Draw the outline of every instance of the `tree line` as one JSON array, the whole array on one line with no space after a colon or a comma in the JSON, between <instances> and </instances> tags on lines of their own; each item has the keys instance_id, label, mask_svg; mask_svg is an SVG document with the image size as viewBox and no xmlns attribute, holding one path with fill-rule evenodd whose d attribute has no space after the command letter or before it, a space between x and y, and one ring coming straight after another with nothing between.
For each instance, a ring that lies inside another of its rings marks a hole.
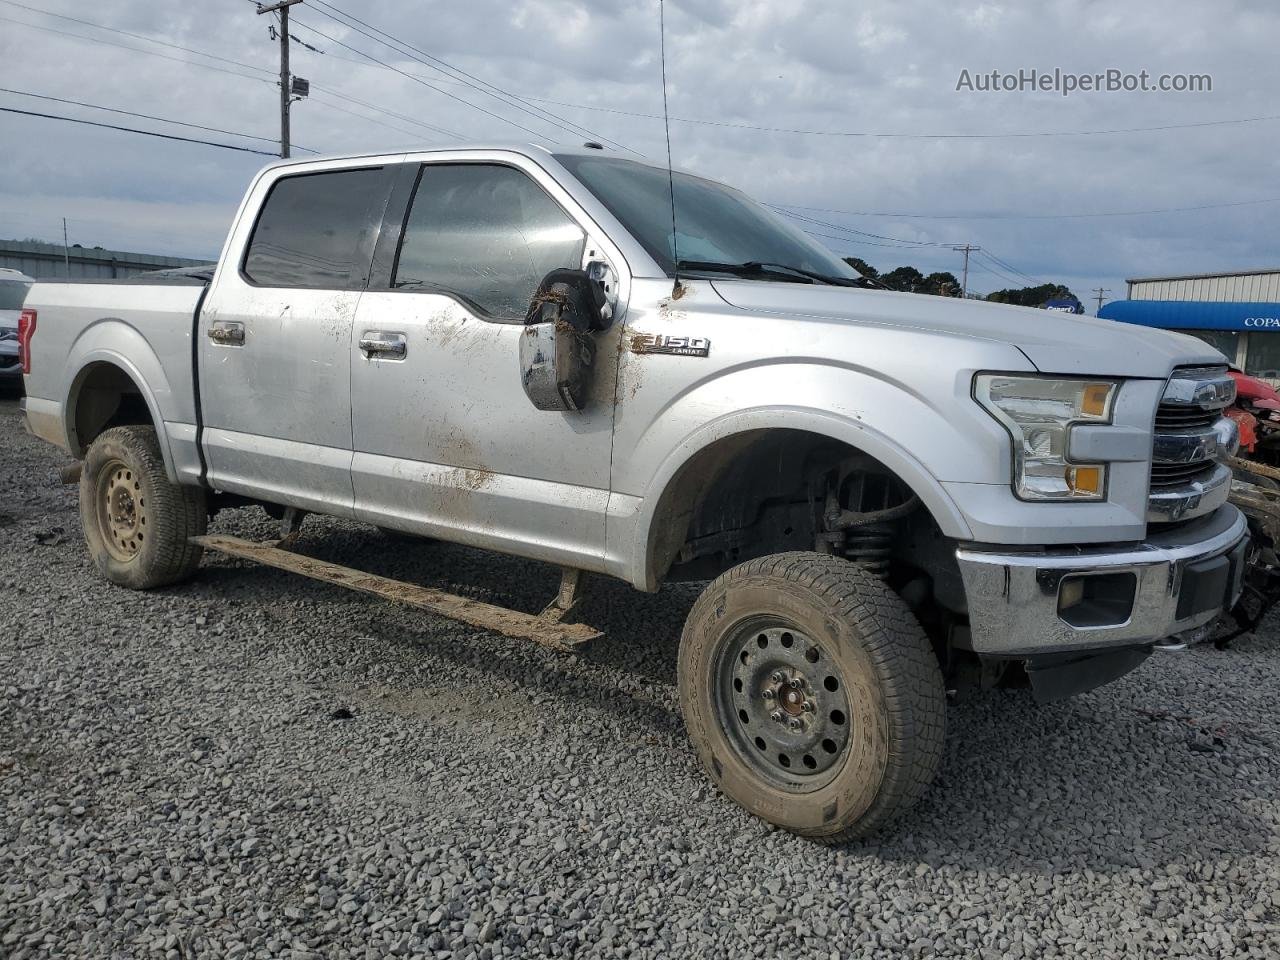
<instances>
[{"instance_id":1,"label":"tree line","mask_svg":"<svg viewBox=\"0 0 1280 960\"><path fill-rule=\"evenodd\" d=\"M904 265L882 273L862 259L850 256L843 259L860 274L879 283L892 290L941 296L960 297L962 288L959 280L953 273L946 271L934 272L926 275L913 266ZM1012 288L993 291L984 298L988 301L1040 308L1048 300L1078 299L1066 285L1046 283L1022 288Z\"/></svg>"}]
</instances>

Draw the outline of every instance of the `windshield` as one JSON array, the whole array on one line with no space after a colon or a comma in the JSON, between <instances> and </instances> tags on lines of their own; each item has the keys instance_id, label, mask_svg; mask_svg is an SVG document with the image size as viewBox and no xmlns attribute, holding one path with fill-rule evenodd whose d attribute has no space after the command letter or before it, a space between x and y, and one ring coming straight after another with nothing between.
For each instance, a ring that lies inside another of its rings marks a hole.
<instances>
[{"instance_id":1,"label":"windshield","mask_svg":"<svg viewBox=\"0 0 1280 960\"><path fill-rule=\"evenodd\" d=\"M581 181L630 232L669 276L673 276L676 252L681 261L727 264L759 263L786 266L837 278L856 279L860 276L839 257L738 190L716 182L678 172L674 174L677 244L673 244L670 188L666 169L617 158L563 155L556 158ZM764 279L783 279L771 273L758 275Z\"/></svg>"},{"instance_id":2,"label":"windshield","mask_svg":"<svg viewBox=\"0 0 1280 960\"><path fill-rule=\"evenodd\" d=\"M27 293L31 287L31 283L23 281L5 280L0 280L0 310L21 310Z\"/></svg>"}]
</instances>

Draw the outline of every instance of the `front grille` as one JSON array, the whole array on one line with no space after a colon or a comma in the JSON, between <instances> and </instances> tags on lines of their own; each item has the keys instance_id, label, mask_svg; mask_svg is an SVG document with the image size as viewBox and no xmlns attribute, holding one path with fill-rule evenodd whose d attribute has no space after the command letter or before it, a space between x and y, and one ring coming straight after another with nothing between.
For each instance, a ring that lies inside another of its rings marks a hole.
<instances>
[{"instance_id":1,"label":"front grille","mask_svg":"<svg viewBox=\"0 0 1280 960\"><path fill-rule=\"evenodd\" d=\"M1175 432L1204 429L1212 426L1221 415L1219 411L1198 406L1188 406L1163 403L1158 408L1155 420L1155 430L1161 431Z\"/></svg>"},{"instance_id":2,"label":"front grille","mask_svg":"<svg viewBox=\"0 0 1280 960\"><path fill-rule=\"evenodd\" d=\"M1214 472L1215 460L1189 464L1167 464L1153 463L1151 475L1151 487L1156 488L1165 488L1183 485L1198 479L1205 479Z\"/></svg>"},{"instance_id":3,"label":"front grille","mask_svg":"<svg viewBox=\"0 0 1280 960\"><path fill-rule=\"evenodd\" d=\"M1157 522L1169 522L1193 518L1215 509L1225 494L1206 495L1204 491L1211 487L1221 491L1221 484L1211 483L1218 473L1220 450L1215 440L1215 428L1234 395L1234 387L1224 367L1211 368L1182 368L1174 371L1155 416L1156 439L1150 478L1150 495L1148 519Z\"/></svg>"}]
</instances>

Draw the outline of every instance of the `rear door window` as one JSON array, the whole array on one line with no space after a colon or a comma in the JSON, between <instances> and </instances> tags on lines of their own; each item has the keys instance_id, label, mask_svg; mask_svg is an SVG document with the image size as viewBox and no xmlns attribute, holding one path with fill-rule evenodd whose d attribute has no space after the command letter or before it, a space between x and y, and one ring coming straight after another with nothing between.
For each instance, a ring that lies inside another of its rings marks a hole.
<instances>
[{"instance_id":1,"label":"rear door window","mask_svg":"<svg viewBox=\"0 0 1280 960\"><path fill-rule=\"evenodd\" d=\"M243 269L247 278L258 286L330 289L351 289L363 286L369 264L361 261L382 216L378 201L383 197L385 179L381 167L299 175L282 178L273 185L263 206L248 247Z\"/></svg>"},{"instance_id":2,"label":"rear door window","mask_svg":"<svg viewBox=\"0 0 1280 960\"><path fill-rule=\"evenodd\" d=\"M523 318L540 280L554 268L580 268L586 235L567 213L521 170L497 164L425 164L421 170L392 276L392 288L431 290L454 295L487 316L502 320Z\"/></svg>"}]
</instances>

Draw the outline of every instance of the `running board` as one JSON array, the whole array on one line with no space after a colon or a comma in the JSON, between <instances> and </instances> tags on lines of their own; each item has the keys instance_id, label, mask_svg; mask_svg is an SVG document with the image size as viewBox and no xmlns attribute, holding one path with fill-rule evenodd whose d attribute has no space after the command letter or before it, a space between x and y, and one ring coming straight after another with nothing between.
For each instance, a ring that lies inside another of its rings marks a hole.
<instances>
[{"instance_id":1,"label":"running board","mask_svg":"<svg viewBox=\"0 0 1280 960\"><path fill-rule=\"evenodd\" d=\"M515 638L530 640L559 651L569 651L603 635L601 631L587 625L559 622L554 613L531 615L427 587L372 574L291 552L271 542L253 542L222 534L191 537L191 542L213 551L258 562L265 565L418 608L473 626Z\"/></svg>"}]
</instances>

